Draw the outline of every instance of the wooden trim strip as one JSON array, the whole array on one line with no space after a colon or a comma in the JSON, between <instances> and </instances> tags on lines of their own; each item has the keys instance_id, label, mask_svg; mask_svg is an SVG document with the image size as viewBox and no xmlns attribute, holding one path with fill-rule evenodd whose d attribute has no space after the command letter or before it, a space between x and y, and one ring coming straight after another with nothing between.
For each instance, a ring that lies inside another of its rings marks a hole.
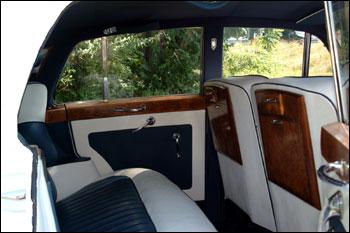
<instances>
[{"instance_id":1,"label":"wooden trim strip","mask_svg":"<svg viewBox=\"0 0 350 233\"><path fill-rule=\"evenodd\" d=\"M184 111L201 110L205 110L206 106L205 101L203 96L199 95L177 95L173 96L147 97L128 99L123 99L103 101L91 101L87 102L66 104L67 114L69 121L89 119L123 116L128 115L136 115L154 113ZM131 109L140 108L144 105L146 106L146 110L138 112L116 112L112 110L116 108L125 109Z\"/></svg>"},{"instance_id":2,"label":"wooden trim strip","mask_svg":"<svg viewBox=\"0 0 350 233\"><path fill-rule=\"evenodd\" d=\"M66 112L65 107L63 106L57 106L50 108L47 111L46 109L45 123L47 124L52 123L63 122L67 121Z\"/></svg>"},{"instance_id":3,"label":"wooden trim strip","mask_svg":"<svg viewBox=\"0 0 350 233\"><path fill-rule=\"evenodd\" d=\"M321 148L322 154L325 160L330 163L333 162L343 160L349 163L349 125L345 125L344 123L336 122L337 123L332 123L322 127L321 134Z\"/></svg>"}]
</instances>

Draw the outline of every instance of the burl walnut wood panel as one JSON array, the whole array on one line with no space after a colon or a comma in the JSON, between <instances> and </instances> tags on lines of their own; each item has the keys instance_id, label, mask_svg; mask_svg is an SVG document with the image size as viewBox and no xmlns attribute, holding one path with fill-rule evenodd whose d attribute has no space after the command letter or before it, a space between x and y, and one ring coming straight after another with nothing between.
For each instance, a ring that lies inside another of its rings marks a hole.
<instances>
[{"instance_id":1,"label":"burl walnut wood panel","mask_svg":"<svg viewBox=\"0 0 350 233\"><path fill-rule=\"evenodd\" d=\"M258 108L264 152L266 166L269 180L271 181L320 210L321 207L315 168L308 122L306 110L303 96L281 91L269 90L256 91L256 97ZM268 112L266 105L272 104L265 101L264 96L270 96L272 95L279 96L280 105L283 110L282 116L274 111Z\"/></svg>"},{"instance_id":2,"label":"burl walnut wood panel","mask_svg":"<svg viewBox=\"0 0 350 233\"><path fill-rule=\"evenodd\" d=\"M322 127L321 134L321 148L322 154L325 160L330 163L333 162L343 160L349 162L349 125L345 125L344 123L336 122L337 123L332 123Z\"/></svg>"},{"instance_id":3,"label":"burl walnut wood panel","mask_svg":"<svg viewBox=\"0 0 350 233\"><path fill-rule=\"evenodd\" d=\"M66 112L65 108L62 104L62 106L55 106L46 110L45 122L48 124L49 123L54 123L67 121Z\"/></svg>"},{"instance_id":4,"label":"burl walnut wood panel","mask_svg":"<svg viewBox=\"0 0 350 233\"><path fill-rule=\"evenodd\" d=\"M204 91L206 100L208 113L211 127L213 135L214 146L217 151L221 152L230 158L242 165L242 160L240 150L234 118L232 105L230 97L229 91L226 87L210 86L206 86Z\"/></svg>"},{"instance_id":5,"label":"burl walnut wood panel","mask_svg":"<svg viewBox=\"0 0 350 233\"><path fill-rule=\"evenodd\" d=\"M92 101L80 103L76 103L66 104L67 113L69 122L70 121L88 119L112 117L129 115L133 115L153 113L172 112L181 111L204 110L206 107L204 97L200 95L177 95L175 96L147 97L143 98L124 99L103 101ZM116 112L112 110L116 108L123 109L137 109L143 107L141 106L146 106L146 110L138 112Z\"/></svg>"}]
</instances>

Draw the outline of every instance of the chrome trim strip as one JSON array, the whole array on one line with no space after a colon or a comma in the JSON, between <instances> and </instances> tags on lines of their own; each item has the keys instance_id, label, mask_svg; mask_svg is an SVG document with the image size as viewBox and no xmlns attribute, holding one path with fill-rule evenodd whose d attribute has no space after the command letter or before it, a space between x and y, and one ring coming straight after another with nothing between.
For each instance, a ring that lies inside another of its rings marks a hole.
<instances>
[{"instance_id":1,"label":"chrome trim strip","mask_svg":"<svg viewBox=\"0 0 350 233\"><path fill-rule=\"evenodd\" d=\"M307 16L302 18L296 22L296 24L300 23L305 20L325 10L323 9L321 9Z\"/></svg>"},{"instance_id":2,"label":"chrome trim strip","mask_svg":"<svg viewBox=\"0 0 350 233\"><path fill-rule=\"evenodd\" d=\"M339 116L339 121L345 123L344 121L343 108L342 101L340 97L341 95L340 90L341 84L340 75L340 69L338 57L338 51L336 48L336 38L334 21L333 20L334 18L332 10L332 2L330 1L325 1L324 3L325 7L326 19L327 27L327 31L329 43L331 55L333 72L334 76L336 95L337 112Z\"/></svg>"}]
</instances>

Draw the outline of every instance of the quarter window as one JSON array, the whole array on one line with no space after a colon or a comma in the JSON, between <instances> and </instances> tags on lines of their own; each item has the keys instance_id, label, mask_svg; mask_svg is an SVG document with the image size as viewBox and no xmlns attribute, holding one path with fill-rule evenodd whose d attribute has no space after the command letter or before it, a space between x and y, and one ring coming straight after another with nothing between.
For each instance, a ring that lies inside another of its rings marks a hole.
<instances>
[{"instance_id":1,"label":"quarter window","mask_svg":"<svg viewBox=\"0 0 350 233\"><path fill-rule=\"evenodd\" d=\"M333 74L332 70L332 66L330 54L328 50L321 41L316 36L312 36L311 39L310 57L309 72L309 76L332 76Z\"/></svg>"},{"instance_id":2,"label":"quarter window","mask_svg":"<svg viewBox=\"0 0 350 233\"><path fill-rule=\"evenodd\" d=\"M304 44L304 39L305 33L298 31L282 29L260 28L230 28L226 27L224 31L223 72L223 77L250 75L263 75L269 78L278 78L292 76L302 76L302 68ZM317 42L313 40L312 48L310 73L313 75L331 75L330 70L331 65L327 49L323 48L323 43L315 37L313 37Z\"/></svg>"}]
</instances>

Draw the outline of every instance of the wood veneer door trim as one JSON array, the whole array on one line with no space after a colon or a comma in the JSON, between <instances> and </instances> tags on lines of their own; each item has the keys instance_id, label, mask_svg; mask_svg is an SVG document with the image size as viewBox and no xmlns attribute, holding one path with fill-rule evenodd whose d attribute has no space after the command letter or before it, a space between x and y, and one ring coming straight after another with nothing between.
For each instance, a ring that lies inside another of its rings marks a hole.
<instances>
[{"instance_id":1,"label":"wood veneer door trim","mask_svg":"<svg viewBox=\"0 0 350 233\"><path fill-rule=\"evenodd\" d=\"M234 118L234 112L229 91L228 88L215 85L209 85L205 87L205 96L207 105L207 109L211 128L213 133L213 138L215 149L220 152L232 159L241 165L243 165L238 138L236 126Z\"/></svg>"},{"instance_id":2,"label":"wood veneer door trim","mask_svg":"<svg viewBox=\"0 0 350 233\"><path fill-rule=\"evenodd\" d=\"M128 99L123 99L103 101L105 100L71 103L65 104L67 117L63 116L63 108L48 109L46 113L46 123L91 119L132 115L136 115L154 113L201 110L205 110L206 108L204 97L200 95L175 95L173 96L147 97ZM135 112L116 112L112 110L116 108L125 109L136 109L144 106L146 106L145 111Z\"/></svg>"},{"instance_id":3,"label":"wood veneer door trim","mask_svg":"<svg viewBox=\"0 0 350 233\"><path fill-rule=\"evenodd\" d=\"M319 210L321 209L321 205L317 180L316 170L314 162L311 138L304 97L296 94L277 90L260 90L255 92L258 109L265 161L269 180L313 206ZM282 93L281 101L285 112L284 116L276 115L273 111L269 114L264 106L264 101L261 97L262 91L273 94ZM274 119L279 124L273 124Z\"/></svg>"},{"instance_id":4,"label":"wood veneer door trim","mask_svg":"<svg viewBox=\"0 0 350 233\"><path fill-rule=\"evenodd\" d=\"M54 123L63 122L67 121L67 117L66 110L64 105L59 105L61 106L56 106L52 107L47 110L46 109L45 123L47 124Z\"/></svg>"}]
</instances>

